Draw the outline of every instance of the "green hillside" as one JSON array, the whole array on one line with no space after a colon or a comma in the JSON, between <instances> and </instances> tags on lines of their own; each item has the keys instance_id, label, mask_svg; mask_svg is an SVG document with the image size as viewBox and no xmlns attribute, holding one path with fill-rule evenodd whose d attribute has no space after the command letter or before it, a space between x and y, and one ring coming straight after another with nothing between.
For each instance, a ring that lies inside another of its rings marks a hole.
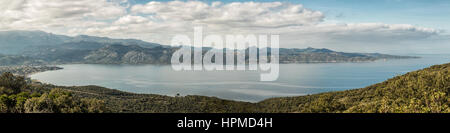
<instances>
[{"instance_id":1,"label":"green hillside","mask_svg":"<svg viewBox=\"0 0 450 133\"><path fill-rule=\"evenodd\" d=\"M23 77L17 77L12 74L8 72L4 73L0 76L0 113L100 113L105 111L104 104L101 100L85 98L81 98L74 96L70 93L64 90L57 88L50 90L43 90L34 88L29 85Z\"/></svg>"},{"instance_id":2,"label":"green hillside","mask_svg":"<svg viewBox=\"0 0 450 133\"><path fill-rule=\"evenodd\" d=\"M257 103L262 107L260 111L265 112L346 112L383 113L433 113L450 112L449 104L450 75L450 64L445 64L443 65L437 65L421 70L408 73L404 75L395 77L384 82L380 83L364 88L339 92L334 92L319 94L308 96L284 98L278 98L270 99Z\"/></svg>"}]
</instances>

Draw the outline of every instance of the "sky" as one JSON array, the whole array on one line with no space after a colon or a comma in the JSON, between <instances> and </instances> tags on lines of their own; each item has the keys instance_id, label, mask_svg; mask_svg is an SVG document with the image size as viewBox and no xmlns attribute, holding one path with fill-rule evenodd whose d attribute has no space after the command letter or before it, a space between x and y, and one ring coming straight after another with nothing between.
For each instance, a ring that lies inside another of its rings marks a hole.
<instances>
[{"instance_id":1,"label":"sky","mask_svg":"<svg viewBox=\"0 0 450 133\"><path fill-rule=\"evenodd\" d=\"M115 38L131 38L163 44L169 44L173 36L180 34L192 35L194 27L202 26L204 30L204 35L215 34L221 35L234 34L280 34L280 47L293 48L303 48L307 47L324 48L349 52L374 52L403 54L418 53L429 54L433 53L442 54L450 54L450 24L450 1L446 0L294 0L284 0L280 1L272 0L249 1L237 0L209 1L204 0L192 1L172 1L162 0L158 1L140 0L75 0L71 1L59 0L0 0L0 30L40 30L57 34L61 34L74 36L82 34Z\"/></svg>"}]
</instances>

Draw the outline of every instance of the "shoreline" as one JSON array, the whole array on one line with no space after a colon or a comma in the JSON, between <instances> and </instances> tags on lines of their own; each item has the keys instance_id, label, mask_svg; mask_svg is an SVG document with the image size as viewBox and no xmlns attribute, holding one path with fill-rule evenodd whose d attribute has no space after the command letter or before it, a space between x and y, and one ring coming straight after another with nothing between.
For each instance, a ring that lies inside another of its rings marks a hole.
<instances>
[{"instance_id":1,"label":"shoreline","mask_svg":"<svg viewBox=\"0 0 450 133\"><path fill-rule=\"evenodd\" d=\"M285 97L289 97L304 96L314 94L329 92L334 92L334 90L325 91L323 92L311 93L307 93L300 95L284 95L286 96L281 95L277 96L267 97L263 99L259 98L253 99L255 100L235 99L229 98L225 96L225 98L219 96L222 96L220 95L204 95L188 93L170 93L171 94L165 93L157 93L149 91L145 92L140 92L132 91L125 89L122 88L124 87L111 86L107 86L96 84L83 84L80 86L94 86L103 87L120 91L136 94L151 94L165 96L175 97L180 95L176 95L179 94L182 96L192 96L190 95L197 96L201 96L214 97L229 100L245 102L249 102L253 103L272 98ZM152 64L141 64L137 65L127 64L92 64L78 63L76 64L60 64L63 65L89 65L110 66L144 66L148 65L153 66ZM363 62L343 62L323 63L297 63L281 64L279 65L300 64L328 64L332 65L337 63L354 64L367 63L382 62L386 62L382 60L375 60L377 61ZM36 82L44 84L52 84L47 82L34 79ZM364 87L365 86L353 86L355 87L348 88L348 90ZM69 86L79 86L81 85L76 85L66 84ZM34 74L39 73L41 72L35 72L37 73L32 73ZM152 88L155 89L161 89L159 88ZM155 66L159 66L161 65L157 65ZM55 86L59 86L61 85L57 85ZM64 86L66 85L62 85L60 86ZM399 59L394 59L397 60ZM46 71L41 71L44 72Z\"/></svg>"},{"instance_id":2,"label":"shoreline","mask_svg":"<svg viewBox=\"0 0 450 133\"><path fill-rule=\"evenodd\" d=\"M25 77L29 77L29 75L33 75L34 74L48 71L52 71L64 69L62 67L52 66L43 65L41 66L0 66L0 73L9 72L15 75L23 76Z\"/></svg>"}]
</instances>

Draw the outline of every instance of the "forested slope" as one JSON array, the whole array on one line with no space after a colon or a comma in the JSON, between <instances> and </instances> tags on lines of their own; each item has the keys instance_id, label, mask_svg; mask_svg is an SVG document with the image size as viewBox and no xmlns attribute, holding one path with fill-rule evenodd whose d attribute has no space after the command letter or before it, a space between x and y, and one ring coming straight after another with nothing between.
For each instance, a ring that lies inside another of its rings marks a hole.
<instances>
[{"instance_id":1,"label":"forested slope","mask_svg":"<svg viewBox=\"0 0 450 133\"><path fill-rule=\"evenodd\" d=\"M450 64L446 64L442 65L437 65L421 70L408 73L404 75L395 77L384 82L380 83L364 88L339 92L332 92L307 96L284 98L275 98L266 100L258 103L262 107L260 111L265 112L356 112L399 113L431 113L450 112L449 106L450 102L449 96L450 82Z\"/></svg>"}]
</instances>

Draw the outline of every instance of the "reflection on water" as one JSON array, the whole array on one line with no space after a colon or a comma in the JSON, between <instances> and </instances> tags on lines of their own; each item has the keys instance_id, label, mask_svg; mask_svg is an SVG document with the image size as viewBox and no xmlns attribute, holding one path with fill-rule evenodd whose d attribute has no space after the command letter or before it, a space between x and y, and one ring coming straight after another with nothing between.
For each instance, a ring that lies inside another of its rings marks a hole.
<instances>
[{"instance_id":1,"label":"reflection on water","mask_svg":"<svg viewBox=\"0 0 450 133\"><path fill-rule=\"evenodd\" d=\"M280 65L280 76L278 80L273 82L259 82L260 72L256 71L173 71L171 66L143 65L131 66L133 65L90 65L86 64L62 65L63 70L45 72L32 75L31 78L52 84L70 86L97 85L129 92L168 95L173 96L177 94L186 95L196 95L213 96L226 99L246 101L254 102L273 97L297 96L325 92L361 88L403 74L407 72L424 68L433 65L446 63L450 62L450 55L415 55L423 57L419 59L392 60L371 62L367 63L339 63L305 64L284 64Z\"/></svg>"}]
</instances>

